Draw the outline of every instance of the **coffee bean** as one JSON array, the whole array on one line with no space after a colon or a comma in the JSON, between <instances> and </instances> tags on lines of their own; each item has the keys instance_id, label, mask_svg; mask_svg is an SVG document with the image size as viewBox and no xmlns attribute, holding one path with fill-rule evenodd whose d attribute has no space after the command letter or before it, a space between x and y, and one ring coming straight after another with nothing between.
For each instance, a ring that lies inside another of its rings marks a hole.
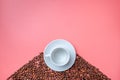
<instances>
[{"instance_id":1,"label":"coffee bean","mask_svg":"<svg viewBox=\"0 0 120 80\"><path fill-rule=\"evenodd\" d=\"M80 56L77 55L76 60L73 66L69 69L63 72L57 72L52 70L48 67L47 66L44 61L43 57L43 53L40 53L39 55L35 57L30 61L18 70L14 74L10 76L7 80L112 80L109 78L100 71L99 70L99 69L95 67L90 64Z\"/></svg>"}]
</instances>

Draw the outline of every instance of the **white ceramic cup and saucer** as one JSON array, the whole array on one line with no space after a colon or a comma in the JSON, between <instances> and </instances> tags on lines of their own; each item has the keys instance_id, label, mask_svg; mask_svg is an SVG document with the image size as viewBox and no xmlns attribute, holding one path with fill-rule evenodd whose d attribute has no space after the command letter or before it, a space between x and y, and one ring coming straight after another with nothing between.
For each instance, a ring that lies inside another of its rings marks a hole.
<instances>
[{"instance_id":1,"label":"white ceramic cup and saucer","mask_svg":"<svg viewBox=\"0 0 120 80\"><path fill-rule=\"evenodd\" d=\"M72 44L65 40L61 39L56 39L58 40L54 40L48 44L45 48L44 53L44 60L47 66L53 70L56 71L64 71L70 68L74 64L76 57L76 55L74 47L73 48Z\"/></svg>"}]
</instances>

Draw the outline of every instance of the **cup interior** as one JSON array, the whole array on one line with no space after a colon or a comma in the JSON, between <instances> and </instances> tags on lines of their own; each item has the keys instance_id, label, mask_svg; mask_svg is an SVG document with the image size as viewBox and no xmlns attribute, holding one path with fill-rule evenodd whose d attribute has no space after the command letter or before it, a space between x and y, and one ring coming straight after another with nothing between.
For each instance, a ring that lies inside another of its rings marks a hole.
<instances>
[{"instance_id":1,"label":"cup interior","mask_svg":"<svg viewBox=\"0 0 120 80\"><path fill-rule=\"evenodd\" d=\"M68 52L68 51L63 48L56 48L52 51L51 55L51 59L53 63L57 66L62 66L68 63L70 56Z\"/></svg>"}]
</instances>

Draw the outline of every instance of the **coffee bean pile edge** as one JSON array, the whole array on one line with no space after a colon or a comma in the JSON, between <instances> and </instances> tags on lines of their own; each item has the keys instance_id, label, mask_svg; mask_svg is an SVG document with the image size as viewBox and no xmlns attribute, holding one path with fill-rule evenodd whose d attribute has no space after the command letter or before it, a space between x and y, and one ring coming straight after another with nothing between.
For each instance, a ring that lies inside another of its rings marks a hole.
<instances>
[{"instance_id":1,"label":"coffee bean pile edge","mask_svg":"<svg viewBox=\"0 0 120 80\"><path fill-rule=\"evenodd\" d=\"M8 80L112 80L109 78L104 74L100 71L99 70L99 69L95 67L90 64L80 56L77 55L76 60L73 66L69 69L65 71L61 72L57 72L52 70L48 67L47 66L44 61L43 56L43 52L42 52L37 56L35 57L30 61L18 70L7 79Z\"/></svg>"}]
</instances>

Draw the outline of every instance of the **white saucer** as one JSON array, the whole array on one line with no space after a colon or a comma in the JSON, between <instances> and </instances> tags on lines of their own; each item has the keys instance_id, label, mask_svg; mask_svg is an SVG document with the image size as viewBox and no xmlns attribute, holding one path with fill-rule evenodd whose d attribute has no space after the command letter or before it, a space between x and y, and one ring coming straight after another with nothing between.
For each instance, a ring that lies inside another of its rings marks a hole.
<instances>
[{"instance_id":1,"label":"white saucer","mask_svg":"<svg viewBox=\"0 0 120 80\"><path fill-rule=\"evenodd\" d=\"M67 41L62 39L56 39L58 40L54 40L47 45L44 50L44 60L47 66L53 70L56 71L64 71L70 68L71 68L74 63L76 58L76 54L75 49L70 42ZM69 52L70 56L70 59L68 63L63 66L57 66L53 64L52 63L48 57L45 56L48 55L49 55L53 49L57 48L55 47L59 48L57 47L62 47Z\"/></svg>"}]
</instances>

